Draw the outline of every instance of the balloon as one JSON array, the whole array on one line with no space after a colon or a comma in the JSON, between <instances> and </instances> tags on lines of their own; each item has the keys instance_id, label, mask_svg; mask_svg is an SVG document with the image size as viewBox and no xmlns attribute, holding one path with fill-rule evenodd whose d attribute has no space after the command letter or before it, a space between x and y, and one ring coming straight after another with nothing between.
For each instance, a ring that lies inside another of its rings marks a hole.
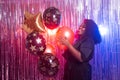
<instances>
[{"instance_id":1,"label":"balloon","mask_svg":"<svg viewBox=\"0 0 120 80\"><path fill-rule=\"evenodd\" d=\"M22 28L24 28L22 29L28 33L28 34L32 32L33 31L41 32L45 32L45 26L43 24L41 13L36 14L32 14L28 12L26 12L24 16L25 16L25 18L24 23Z\"/></svg>"},{"instance_id":2,"label":"balloon","mask_svg":"<svg viewBox=\"0 0 120 80\"><path fill-rule=\"evenodd\" d=\"M28 33L26 40L26 48L28 49L30 53L36 55L40 55L44 52L46 48L46 43L45 45L46 42L43 36L37 32L33 32L29 34Z\"/></svg>"},{"instance_id":3,"label":"balloon","mask_svg":"<svg viewBox=\"0 0 120 80\"><path fill-rule=\"evenodd\" d=\"M31 12L25 11L24 18L25 20L30 18L34 16L34 14L29 13Z\"/></svg>"},{"instance_id":4,"label":"balloon","mask_svg":"<svg viewBox=\"0 0 120 80\"><path fill-rule=\"evenodd\" d=\"M56 50L54 46L52 44L48 43L47 43L45 52L43 53L52 53L54 56L56 54Z\"/></svg>"},{"instance_id":5,"label":"balloon","mask_svg":"<svg viewBox=\"0 0 120 80\"><path fill-rule=\"evenodd\" d=\"M48 77L51 77L56 75L59 69L59 62L57 58L52 54L50 53L44 53L46 54L42 54L39 59L38 66L38 68L41 74Z\"/></svg>"},{"instance_id":6,"label":"balloon","mask_svg":"<svg viewBox=\"0 0 120 80\"><path fill-rule=\"evenodd\" d=\"M50 7L46 9L43 14L43 18L45 26L50 29L54 29L58 27L60 23L61 15L60 11L56 8L54 7Z\"/></svg>"},{"instance_id":7,"label":"balloon","mask_svg":"<svg viewBox=\"0 0 120 80\"><path fill-rule=\"evenodd\" d=\"M36 23L35 21L36 25L36 31L38 29L39 32L45 32L46 30L45 31L45 26L43 25L42 14L40 13L36 15Z\"/></svg>"},{"instance_id":8,"label":"balloon","mask_svg":"<svg viewBox=\"0 0 120 80\"><path fill-rule=\"evenodd\" d=\"M69 41L72 45L73 44L74 38L74 32L68 27L62 26L64 27L60 27L57 32L56 36L56 40L57 39L61 36L64 37L66 37ZM57 42L58 47L61 49L67 49L67 47L63 45L58 41L60 40L57 40Z\"/></svg>"},{"instance_id":9,"label":"balloon","mask_svg":"<svg viewBox=\"0 0 120 80\"><path fill-rule=\"evenodd\" d=\"M33 29L30 28L26 25L28 24L24 24L23 23L22 28L27 34L31 34L29 33L33 32Z\"/></svg>"}]
</instances>

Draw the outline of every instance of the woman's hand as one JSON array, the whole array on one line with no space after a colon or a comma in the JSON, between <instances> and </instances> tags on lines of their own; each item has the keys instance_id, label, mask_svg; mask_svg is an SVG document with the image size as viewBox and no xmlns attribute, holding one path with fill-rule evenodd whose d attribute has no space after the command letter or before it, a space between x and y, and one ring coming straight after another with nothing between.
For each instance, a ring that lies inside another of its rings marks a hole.
<instances>
[{"instance_id":1,"label":"woman's hand","mask_svg":"<svg viewBox=\"0 0 120 80\"><path fill-rule=\"evenodd\" d=\"M78 61L82 62L84 60L82 60L80 51L79 51L73 47L73 46L69 41L67 38L68 37L62 36L60 35L57 39L59 42L60 43L64 45L69 49L71 53Z\"/></svg>"},{"instance_id":2,"label":"woman's hand","mask_svg":"<svg viewBox=\"0 0 120 80\"><path fill-rule=\"evenodd\" d=\"M68 39L66 38L68 37L60 36L59 35L58 40L59 42L67 47L71 44L70 43Z\"/></svg>"}]
</instances>

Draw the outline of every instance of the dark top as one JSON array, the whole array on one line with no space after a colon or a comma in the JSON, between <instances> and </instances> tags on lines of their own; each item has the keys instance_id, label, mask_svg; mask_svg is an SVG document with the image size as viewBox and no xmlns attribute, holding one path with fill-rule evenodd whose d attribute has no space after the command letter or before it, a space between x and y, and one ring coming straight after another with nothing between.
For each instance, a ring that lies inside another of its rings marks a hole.
<instances>
[{"instance_id":1,"label":"dark top","mask_svg":"<svg viewBox=\"0 0 120 80\"><path fill-rule=\"evenodd\" d=\"M69 50L66 50L64 54L63 55L67 62L65 63L64 76L63 80L91 80L91 65L89 64L89 60L91 60L93 56L94 50L94 42L91 38L85 37L81 39L79 38L74 45L75 48L81 52L81 54L83 62L78 61L70 52Z\"/></svg>"}]
</instances>

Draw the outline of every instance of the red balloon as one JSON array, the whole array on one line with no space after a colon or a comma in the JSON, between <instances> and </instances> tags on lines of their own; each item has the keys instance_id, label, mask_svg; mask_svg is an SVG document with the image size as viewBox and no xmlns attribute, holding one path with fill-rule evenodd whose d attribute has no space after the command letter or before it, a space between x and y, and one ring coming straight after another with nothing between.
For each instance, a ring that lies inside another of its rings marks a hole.
<instances>
[{"instance_id":1,"label":"red balloon","mask_svg":"<svg viewBox=\"0 0 120 80\"><path fill-rule=\"evenodd\" d=\"M56 37L57 40L59 36L62 36L67 38L71 44L73 44L74 38L74 32L68 27L67 27L63 26L65 27L60 27L57 32ZM59 48L63 49L67 49L67 47L63 45L58 41L57 42L57 46L58 44Z\"/></svg>"},{"instance_id":2,"label":"red balloon","mask_svg":"<svg viewBox=\"0 0 120 80\"><path fill-rule=\"evenodd\" d=\"M56 50L54 46L52 44L48 43L47 42L46 48L44 53L50 53L54 55L56 54Z\"/></svg>"}]
</instances>

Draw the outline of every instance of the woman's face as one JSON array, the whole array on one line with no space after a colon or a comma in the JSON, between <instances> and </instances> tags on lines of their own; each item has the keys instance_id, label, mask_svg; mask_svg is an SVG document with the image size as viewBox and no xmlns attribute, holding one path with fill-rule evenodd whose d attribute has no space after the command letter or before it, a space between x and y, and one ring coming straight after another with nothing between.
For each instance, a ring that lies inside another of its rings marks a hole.
<instances>
[{"instance_id":1,"label":"woman's face","mask_svg":"<svg viewBox=\"0 0 120 80\"><path fill-rule=\"evenodd\" d=\"M85 30L85 26L86 28L84 21L80 26L77 31L77 34L80 35L84 34Z\"/></svg>"}]
</instances>

